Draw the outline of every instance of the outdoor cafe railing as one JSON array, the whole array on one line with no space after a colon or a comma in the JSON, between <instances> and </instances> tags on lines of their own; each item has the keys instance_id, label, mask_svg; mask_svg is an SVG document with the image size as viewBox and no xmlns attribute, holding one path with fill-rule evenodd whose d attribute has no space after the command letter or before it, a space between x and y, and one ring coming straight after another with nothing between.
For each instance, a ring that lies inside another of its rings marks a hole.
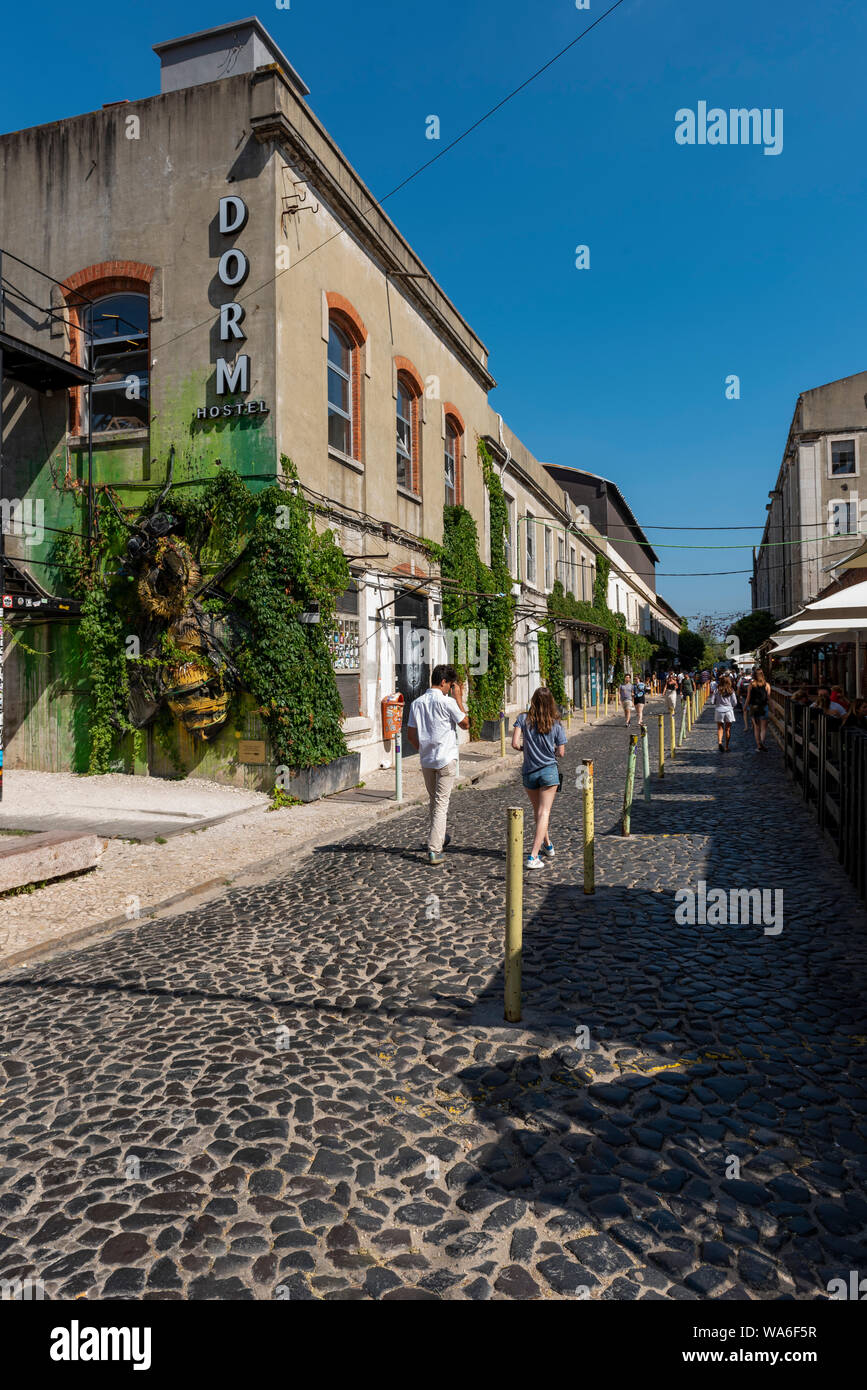
<instances>
[{"instance_id":1,"label":"outdoor cafe railing","mask_svg":"<svg viewBox=\"0 0 867 1390\"><path fill-rule=\"evenodd\" d=\"M770 723L783 751L786 770L807 803L814 809L820 829L835 844L839 859L861 896L867 899L867 731L840 729L822 712L794 702L790 693L771 686Z\"/></svg>"}]
</instances>

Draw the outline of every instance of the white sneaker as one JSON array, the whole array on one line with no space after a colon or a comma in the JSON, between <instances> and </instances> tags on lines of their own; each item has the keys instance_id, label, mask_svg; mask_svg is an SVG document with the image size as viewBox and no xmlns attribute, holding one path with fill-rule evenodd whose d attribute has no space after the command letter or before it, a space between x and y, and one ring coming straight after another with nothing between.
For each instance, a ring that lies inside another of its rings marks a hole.
<instances>
[{"instance_id":1,"label":"white sneaker","mask_svg":"<svg viewBox=\"0 0 867 1390\"><path fill-rule=\"evenodd\" d=\"M555 849L552 842L550 840L541 847L541 854L545 855L548 859L552 859L555 855Z\"/></svg>"},{"instance_id":2,"label":"white sneaker","mask_svg":"<svg viewBox=\"0 0 867 1390\"><path fill-rule=\"evenodd\" d=\"M526 868L531 869L540 869L544 867L544 864L541 858L529 855L526 860Z\"/></svg>"}]
</instances>

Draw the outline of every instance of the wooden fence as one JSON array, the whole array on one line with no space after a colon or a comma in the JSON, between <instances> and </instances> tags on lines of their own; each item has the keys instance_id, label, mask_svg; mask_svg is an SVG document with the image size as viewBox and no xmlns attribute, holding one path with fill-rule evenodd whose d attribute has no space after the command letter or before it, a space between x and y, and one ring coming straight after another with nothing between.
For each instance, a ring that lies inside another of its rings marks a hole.
<instances>
[{"instance_id":1,"label":"wooden fence","mask_svg":"<svg viewBox=\"0 0 867 1390\"><path fill-rule=\"evenodd\" d=\"M786 770L807 803L814 808L820 829L834 843L840 861L863 898L867 899L867 732L855 730L843 732L820 711L795 703L789 692L771 686L770 705L770 723L783 751Z\"/></svg>"}]
</instances>

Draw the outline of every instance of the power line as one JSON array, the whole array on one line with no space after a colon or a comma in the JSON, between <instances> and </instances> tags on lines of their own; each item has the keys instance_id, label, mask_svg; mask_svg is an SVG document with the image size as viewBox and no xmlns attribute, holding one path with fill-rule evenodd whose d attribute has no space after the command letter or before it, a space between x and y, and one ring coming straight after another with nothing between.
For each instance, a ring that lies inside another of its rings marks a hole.
<instances>
[{"instance_id":1,"label":"power line","mask_svg":"<svg viewBox=\"0 0 867 1390\"><path fill-rule=\"evenodd\" d=\"M359 209L363 217L386 202L433 164L443 157L540 76L620 6L626 0L615 0L614 4L574 39L461 133L442 150L411 173L380 199L375 200L365 209ZM331 236L287 267L245 294L237 296L237 300L243 301L256 295L345 232L342 226ZM213 321L210 317L175 336L152 346L151 351L164 348L174 342L208 325Z\"/></svg>"}]
</instances>

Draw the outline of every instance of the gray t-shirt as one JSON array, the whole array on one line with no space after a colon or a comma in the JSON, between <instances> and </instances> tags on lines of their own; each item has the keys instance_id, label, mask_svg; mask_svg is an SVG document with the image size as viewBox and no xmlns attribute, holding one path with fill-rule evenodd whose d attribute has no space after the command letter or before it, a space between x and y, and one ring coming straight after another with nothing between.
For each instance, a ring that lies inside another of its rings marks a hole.
<instances>
[{"instance_id":1,"label":"gray t-shirt","mask_svg":"<svg viewBox=\"0 0 867 1390\"><path fill-rule=\"evenodd\" d=\"M539 771L556 763L555 748L566 744L567 738L566 731L560 722L556 721L548 734L541 734L533 725L528 725L526 713L522 713L515 719L515 727L523 729L523 771L528 774Z\"/></svg>"}]
</instances>

